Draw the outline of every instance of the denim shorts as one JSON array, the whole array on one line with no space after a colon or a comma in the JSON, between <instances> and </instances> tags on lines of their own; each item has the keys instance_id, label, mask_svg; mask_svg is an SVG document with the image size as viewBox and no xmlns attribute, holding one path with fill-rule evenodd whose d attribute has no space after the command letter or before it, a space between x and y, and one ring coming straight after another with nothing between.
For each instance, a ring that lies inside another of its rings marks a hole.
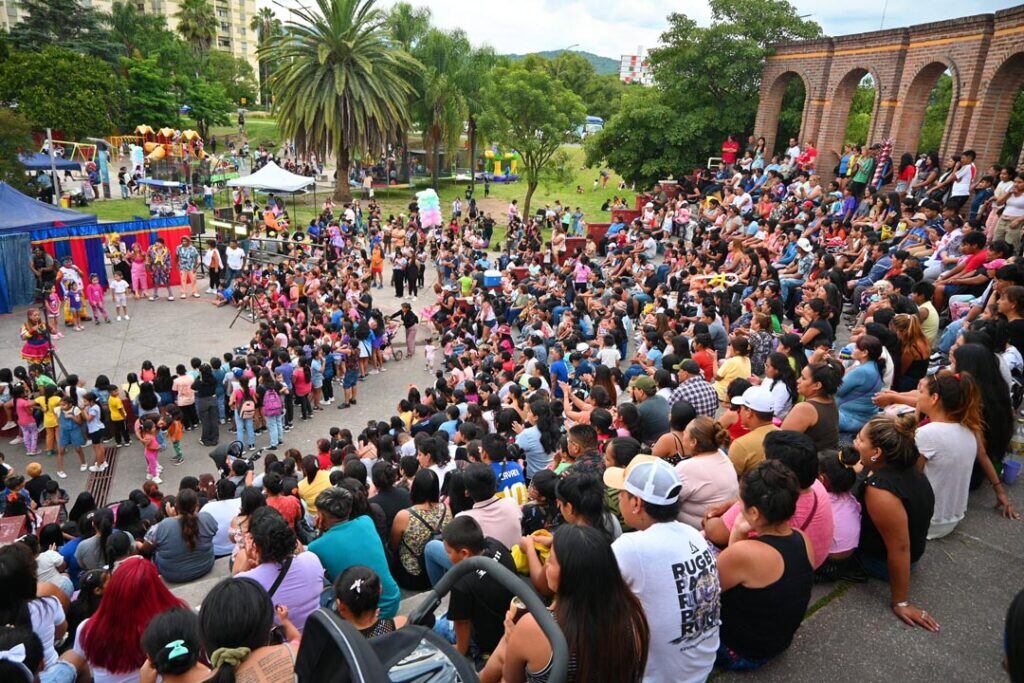
<instances>
[{"instance_id":1,"label":"denim shorts","mask_svg":"<svg viewBox=\"0 0 1024 683\"><path fill-rule=\"evenodd\" d=\"M39 679L41 683L74 683L76 679L77 673L74 667L66 661L60 660L53 666L49 666L39 673Z\"/></svg>"},{"instance_id":2,"label":"denim shorts","mask_svg":"<svg viewBox=\"0 0 1024 683\"><path fill-rule=\"evenodd\" d=\"M360 374L358 370L351 370L353 371L348 371L344 374L343 383L343 387L347 389L355 387L357 385Z\"/></svg>"}]
</instances>

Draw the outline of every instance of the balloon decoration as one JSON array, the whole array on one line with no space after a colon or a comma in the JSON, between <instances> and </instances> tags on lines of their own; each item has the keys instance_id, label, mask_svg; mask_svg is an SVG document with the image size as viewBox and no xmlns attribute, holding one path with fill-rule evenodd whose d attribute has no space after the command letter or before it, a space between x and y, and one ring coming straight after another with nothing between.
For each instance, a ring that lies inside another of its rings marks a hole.
<instances>
[{"instance_id":1,"label":"balloon decoration","mask_svg":"<svg viewBox=\"0 0 1024 683\"><path fill-rule=\"evenodd\" d=\"M418 207L421 225L425 227L433 227L442 225L442 220L439 197L432 188L416 193Z\"/></svg>"},{"instance_id":2,"label":"balloon decoration","mask_svg":"<svg viewBox=\"0 0 1024 683\"><path fill-rule=\"evenodd\" d=\"M485 150L484 153L485 158L489 159L493 159L495 155L494 151L492 150Z\"/></svg>"}]
</instances>

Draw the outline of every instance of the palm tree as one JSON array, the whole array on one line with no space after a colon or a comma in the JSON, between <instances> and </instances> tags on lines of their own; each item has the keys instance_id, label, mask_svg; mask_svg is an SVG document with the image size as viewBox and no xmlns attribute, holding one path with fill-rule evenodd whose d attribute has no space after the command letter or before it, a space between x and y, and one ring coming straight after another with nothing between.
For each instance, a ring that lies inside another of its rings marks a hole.
<instances>
[{"instance_id":1,"label":"palm tree","mask_svg":"<svg viewBox=\"0 0 1024 683\"><path fill-rule=\"evenodd\" d=\"M431 13L429 8L415 8L407 2L399 2L392 6L387 16L387 26L391 40L410 54L430 28ZM408 130L404 128L399 131L399 142L401 150L399 177L404 180L409 178Z\"/></svg>"},{"instance_id":2,"label":"palm tree","mask_svg":"<svg viewBox=\"0 0 1024 683\"><path fill-rule=\"evenodd\" d=\"M263 7L252 16L249 29L257 33L257 48L264 47L272 36L280 35L282 31L282 24L271 9L267 7ZM265 104L269 103L268 79L269 65L267 60L260 58L258 65L259 70L260 98L261 102Z\"/></svg>"},{"instance_id":3,"label":"palm tree","mask_svg":"<svg viewBox=\"0 0 1024 683\"><path fill-rule=\"evenodd\" d=\"M200 59L211 47L216 36L217 22L213 6L209 0L182 0L179 10L173 15L177 21L177 31L192 48L194 55Z\"/></svg>"},{"instance_id":4,"label":"palm tree","mask_svg":"<svg viewBox=\"0 0 1024 683\"><path fill-rule=\"evenodd\" d=\"M482 92L487 83L490 70L500 61L493 49L487 45L473 50L465 62L464 66L456 76L458 87L467 103L467 134L469 146L469 156L471 192L475 192L476 148L478 125L478 116L482 109Z\"/></svg>"},{"instance_id":5,"label":"palm tree","mask_svg":"<svg viewBox=\"0 0 1024 683\"><path fill-rule=\"evenodd\" d=\"M272 37L258 55L276 66L270 76L270 83L276 95L275 108L282 134L295 140L304 148L323 152L328 149L336 155L337 175L334 196L339 202L352 199L348 176L353 154L379 150L409 123L409 101L415 92L412 83L421 67L407 51L391 45L385 25L385 15L375 7L375 0L316 0L314 10L303 6L293 11L299 21L289 21L286 34Z\"/></svg>"},{"instance_id":6,"label":"palm tree","mask_svg":"<svg viewBox=\"0 0 1024 683\"><path fill-rule=\"evenodd\" d=\"M432 28L415 47L414 54L424 67L419 88L419 97L413 107L425 136L425 146L431 157L432 186L436 189L439 181L441 152L443 146L451 154L457 147L468 112L466 99L458 86L458 77L464 68L472 49L464 32L459 30L448 33Z\"/></svg>"}]
</instances>

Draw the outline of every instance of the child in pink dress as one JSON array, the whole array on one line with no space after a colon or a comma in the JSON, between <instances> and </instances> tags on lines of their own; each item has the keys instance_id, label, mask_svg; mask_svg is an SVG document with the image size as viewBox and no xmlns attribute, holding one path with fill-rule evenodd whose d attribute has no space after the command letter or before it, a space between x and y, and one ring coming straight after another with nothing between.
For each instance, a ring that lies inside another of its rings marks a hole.
<instances>
[{"instance_id":1,"label":"child in pink dress","mask_svg":"<svg viewBox=\"0 0 1024 683\"><path fill-rule=\"evenodd\" d=\"M85 296L91 308L96 325L100 325L100 314L105 318L106 323L111 323L110 317L106 310L104 300L104 290L99 281L99 276L93 273L90 278L90 282L85 289Z\"/></svg>"}]
</instances>

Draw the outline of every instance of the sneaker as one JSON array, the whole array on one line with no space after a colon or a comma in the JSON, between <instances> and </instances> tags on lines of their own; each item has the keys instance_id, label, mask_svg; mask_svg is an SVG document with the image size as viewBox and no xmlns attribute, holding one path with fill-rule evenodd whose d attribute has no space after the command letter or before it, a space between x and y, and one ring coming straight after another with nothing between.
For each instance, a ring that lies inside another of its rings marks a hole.
<instances>
[{"instance_id":1,"label":"sneaker","mask_svg":"<svg viewBox=\"0 0 1024 683\"><path fill-rule=\"evenodd\" d=\"M104 461L100 466L100 471L105 471L107 470L109 466L108 462Z\"/></svg>"},{"instance_id":2,"label":"sneaker","mask_svg":"<svg viewBox=\"0 0 1024 683\"><path fill-rule=\"evenodd\" d=\"M380 372L386 372L387 370L387 368L385 367L381 367L380 370Z\"/></svg>"},{"instance_id":3,"label":"sneaker","mask_svg":"<svg viewBox=\"0 0 1024 683\"><path fill-rule=\"evenodd\" d=\"M369 373L371 375L375 375L379 374L379 370L376 369L372 369Z\"/></svg>"},{"instance_id":4,"label":"sneaker","mask_svg":"<svg viewBox=\"0 0 1024 683\"><path fill-rule=\"evenodd\" d=\"M206 293L211 294L216 294L216 290L215 289L211 287L206 290Z\"/></svg>"},{"instance_id":5,"label":"sneaker","mask_svg":"<svg viewBox=\"0 0 1024 683\"><path fill-rule=\"evenodd\" d=\"M80 465L80 470L81 472L85 472L88 468L88 466L83 463L83 464Z\"/></svg>"},{"instance_id":6,"label":"sneaker","mask_svg":"<svg viewBox=\"0 0 1024 683\"><path fill-rule=\"evenodd\" d=\"M355 405L357 404L357 400L355 399L351 399L350 403L351 405Z\"/></svg>"},{"instance_id":7,"label":"sneaker","mask_svg":"<svg viewBox=\"0 0 1024 683\"><path fill-rule=\"evenodd\" d=\"M192 296L195 298L201 298L201 296L198 292L194 292Z\"/></svg>"},{"instance_id":8,"label":"sneaker","mask_svg":"<svg viewBox=\"0 0 1024 683\"><path fill-rule=\"evenodd\" d=\"M57 470L56 474L59 478L66 479L68 475L62 470Z\"/></svg>"},{"instance_id":9,"label":"sneaker","mask_svg":"<svg viewBox=\"0 0 1024 683\"><path fill-rule=\"evenodd\" d=\"M9 442L11 445L15 445L23 443L23 439L20 435L18 436L17 436Z\"/></svg>"},{"instance_id":10,"label":"sneaker","mask_svg":"<svg viewBox=\"0 0 1024 683\"><path fill-rule=\"evenodd\" d=\"M96 318L95 323L97 326L101 324L99 319L97 319Z\"/></svg>"},{"instance_id":11,"label":"sneaker","mask_svg":"<svg viewBox=\"0 0 1024 683\"><path fill-rule=\"evenodd\" d=\"M116 319L118 322L122 321L122 318L119 314L116 318Z\"/></svg>"},{"instance_id":12,"label":"sneaker","mask_svg":"<svg viewBox=\"0 0 1024 683\"><path fill-rule=\"evenodd\" d=\"M111 319L107 318L106 317L105 321L107 324L111 324Z\"/></svg>"},{"instance_id":13,"label":"sneaker","mask_svg":"<svg viewBox=\"0 0 1024 683\"><path fill-rule=\"evenodd\" d=\"M163 483L162 479L158 476L154 476L156 477L152 477L151 481L156 484L158 484L158 485Z\"/></svg>"},{"instance_id":14,"label":"sneaker","mask_svg":"<svg viewBox=\"0 0 1024 683\"><path fill-rule=\"evenodd\" d=\"M147 298L149 299L147 300L151 301L155 301L156 299L156 297L155 296L151 296Z\"/></svg>"},{"instance_id":15,"label":"sneaker","mask_svg":"<svg viewBox=\"0 0 1024 683\"><path fill-rule=\"evenodd\" d=\"M187 297L186 293L182 292L180 295L181 300L182 299L186 299Z\"/></svg>"},{"instance_id":16,"label":"sneaker","mask_svg":"<svg viewBox=\"0 0 1024 683\"><path fill-rule=\"evenodd\" d=\"M171 463L176 466L180 465L184 462L183 458L172 458Z\"/></svg>"},{"instance_id":17,"label":"sneaker","mask_svg":"<svg viewBox=\"0 0 1024 683\"><path fill-rule=\"evenodd\" d=\"M350 403L342 403L337 406L338 409L346 409L350 407Z\"/></svg>"},{"instance_id":18,"label":"sneaker","mask_svg":"<svg viewBox=\"0 0 1024 683\"><path fill-rule=\"evenodd\" d=\"M96 473L97 472L99 472L103 469L99 466L94 464L94 465L87 467L88 471Z\"/></svg>"},{"instance_id":19,"label":"sneaker","mask_svg":"<svg viewBox=\"0 0 1024 683\"><path fill-rule=\"evenodd\" d=\"M6 430L11 429L17 426L16 422L12 421L8 421L7 423L3 425L2 430Z\"/></svg>"},{"instance_id":20,"label":"sneaker","mask_svg":"<svg viewBox=\"0 0 1024 683\"><path fill-rule=\"evenodd\" d=\"M131 317L126 314L124 317L125 322L126 321L130 321Z\"/></svg>"},{"instance_id":21,"label":"sneaker","mask_svg":"<svg viewBox=\"0 0 1024 683\"><path fill-rule=\"evenodd\" d=\"M174 302L173 301L175 300L173 296L168 296L168 301Z\"/></svg>"}]
</instances>

